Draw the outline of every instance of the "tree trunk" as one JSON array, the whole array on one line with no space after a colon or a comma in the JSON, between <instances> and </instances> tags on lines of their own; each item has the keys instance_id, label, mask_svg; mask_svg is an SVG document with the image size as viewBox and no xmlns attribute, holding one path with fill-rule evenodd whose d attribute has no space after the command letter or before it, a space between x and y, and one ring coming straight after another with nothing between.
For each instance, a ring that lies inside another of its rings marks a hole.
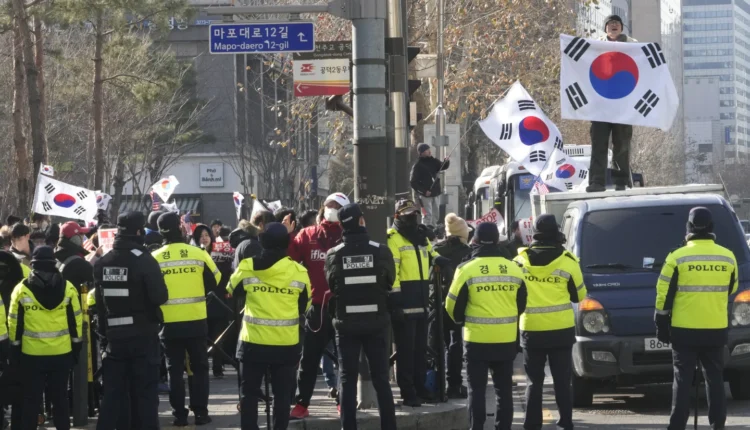
<instances>
[{"instance_id":1,"label":"tree trunk","mask_svg":"<svg viewBox=\"0 0 750 430\"><path fill-rule=\"evenodd\" d=\"M40 113L41 109L40 93L38 86L38 72L35 60L32 36L23 0L12 0L12 4L22 43L23 49L23 60L26 73L26 81L28 94L29 114L31 130L34 185L41 165L46 162L45 156L46 140L41 123Z\"/></svg>"},{"instance_id":2,"label":"tree trunk","mask_svg":"<svg viewBox=\"0 0 750 430\"><path fill-rule=\"evenodd\" d=\"M111 207L111 215L110 219L116 220L119 214L119 210L122 199L124 185L125 185L124 175L125 171L125 155L126 151L125 148L126 144L122 141L119 145L116 158L115 171L113 181L113 186L114 192L113 201Z\"/></svg>"},{"instance_id":3,"label":"tree trunk","mask_svg":"<svg viewBox=\"0 0 750 430\"><path fill-rule=\"evenodd\" d=\"M96 18L95 52L94 61L93 95L92 106L93 132L94 172L93 189L102 189L104 173L104 166L103 137L102 133L103 125L103 83L102 79L103 67L103 61L102 54L105 36L102 32L102 27L103 21L102 14L100 11Z\"/></svg>"},{"instance_id":4,"label":"tree trunk","mask_svg":"<svg viewBox=\"0 0 750 430\"><path fill-rule=\"evenodd\" d=\"M28 207L29 187L29 163L24 130L23 112L24 100L23 94L24 88L23 51L22 42L19 29L18 20L15 20L13 27L13 57L14 85L13 108L12 119L13 117L13 137L16 159L16 166L18 197L18 213L27 213L30 208Z\"/></svg>"},{"instance_id":5,"label":"tree trunk","mask_svg":"<svg viewBox=\"0 0 750 430\"><path fill-rule=\"evenodd\" d=\"M44 42L42 28L42 21L40 17L35 17L34 22L35 50L36 52L35 61L38 73L37 78L37 84L39 89L40 101L40 112L39 110L40 125L42 132L45 137L45 144L43 148L43 157L45 161L49 159L49 153L48 142L46 142L46 95L44 73Z\"/></svg>"}]
</instances>

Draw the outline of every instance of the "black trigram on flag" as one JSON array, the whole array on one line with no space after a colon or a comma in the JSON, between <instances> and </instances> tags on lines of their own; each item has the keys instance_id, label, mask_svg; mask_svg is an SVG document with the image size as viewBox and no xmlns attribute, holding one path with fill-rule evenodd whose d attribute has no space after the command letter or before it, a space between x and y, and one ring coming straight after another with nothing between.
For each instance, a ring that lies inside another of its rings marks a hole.
<instances>
[{"instance_id":1,"label":"black trigram on flag","mask_svg":"<svg viewBox=\"0 0 750 430\"><path fill-rule=\"evenodd\" d=\"M561 150L563 149L563 143L562 139L559 138L561 137L556 137L555 140L554 144L554 148Z\"/></svg>"},{"instance_id":2,"label":"black trigram on flag","mask_svg":"<svg viewBox=\"0 0 750 430\"><path fill-rule=\"evenodd\" d=\"M79 199L84 200L87 196L87 195L84 191L80 191L76 194Z\"/></svg>"},{"instance_id":3,"label":"black trigram on flag","mask_svg":"<svg viewBox=\"0 0 750 430\"><path fill-rule=\"evenodd\" d=\"M646 56L648 60L651 67L655 68L660 66L666 64L666 61L661 48L658 43L650 43L642 47L642 50Z\"/></svg>"},{"instance_id":4,"label":"black trigram on flag","mask_svg":"<svg viewBox=\"0 0 750 430\"><path fill-rule=\"evenodd\" d=\"M535 110L536 108L535 104L533 100L519 100L518 102L519 110L523 111L526 110Z\"/></svg>"},{"instance_id":5,"label":"black trigram on flag","mask_svg":"<svg viewBox=\"0 0 750 430\"><path fill-rule=\"evenodd\" d=\"M584 39L580 37L575 37L568 45L564 50L564 54L568 55L572 59L575 61L578 61L591 45Z\"/></svg>"},{"instance_id":6,"label":"black trigram on flag","mask_svg":"<svg viewBox=\"0 0 750 430\"><path fill-rule=\"evenodd\" d=\"M641 100L637 102L634 108L641 114L645 117L649 116L648 115L657 104L660 99L655 93L650 90L648 90L644 95Z\"/></svg>"},{"instance_id":7,"label":"black trigram on flag","mask_svg":"<svg viewBox=\"0 0 750 430\"><path fill-rule=\"evenodd\" d=\"M507 140L511 138L512 136L512 123L504 123L506 124L502 124L499 139L502 140Z\"/></svg>"},{"instance_id":8,"label":"black trigram on flag","mask_svg":"<svg viewBox=\"0 0 750 430\"><path fill-rule=\"evenodd\" d=\"M572 190L573 187L573 183L569 182L566 182L565 185L568 190Z\"/></svg>"},{"instance_id":9,"label":"black trigram on flag","mask_svg":"<svg viewBox=\"0 0 750 430\"><path fill-rule=\"evenodd\" d=\"M44 188L48 193L52 193L55 189L55 187L50 183L48 183Z\"/></svg>"},{"instance_id":10,"label":"black trigram on flag","mask_svg":"<svg viewBox=\"0 0 750 430\"><path fill-rule=\"evenodd\" d=\"M50 204L46 202L42 202L42 206L45 212L49 212L52 208Z\"/></svg>"},{"instance_id":11,"label":"black trigram on flag","mask_svg":"<svg viewBox=\"0 0 750 430\"><path fill-rule=\"evenodd\" d=\"M86 212L86 209L81 206L79 206L73 211L79 216L85 212Z\"/></svg>"},{"instance_id":12,"label":"black trigram on flag","mask_svg":"<svg viewBox=\"0 0 750 430\"><path fill-rule=\"evenodd\" d=\"M578 83L577 82L565 88L566 94L572 107L576 110L588 104L588 100L583 93Z\"/></svg>"},{"instance_id":13,"label":"black trigram on flag","mask_svg":"<svg viewBox=\"0 0 750 430\"><path fill-rule=\"evenodd\" d=\"M553 177L554 173L550 173L546 176L545 181L546 182L550 181Z\"/></svg>"},{"instance_id":14,"label":"black trigram on flag","mask_svg":"<svg viewBox=\"0 0 750 430\"><path fill-rule=\"evenodd\" d=\"M588 174L588 170L583 169L581 170L580 170L578 175L580 179L584 179L585 180Z\"/></svg>"},{"instance_id":15,"label":"black trigram on flag","mask_svg":"<svg viewBox=\"0 0 750 430\"><path fill-rule=\"evenodd\" d=\"M529 161L532 162L546 161L547 160L546 156L546 152L541 150L537 150L539 151L534 151L530 152L529 157Z\"/></svg>"},{"instance_id":16,"label":"black trigram on flag","mask_svg":"<svg viewBox=\"0 0 750 430\"><path fill-rule=\"evenodd\" d=\"M559 159L556 163L557 166L559 166L565 163L567 160L566 158L563 158Z\"/></svg>"}]
</instances>

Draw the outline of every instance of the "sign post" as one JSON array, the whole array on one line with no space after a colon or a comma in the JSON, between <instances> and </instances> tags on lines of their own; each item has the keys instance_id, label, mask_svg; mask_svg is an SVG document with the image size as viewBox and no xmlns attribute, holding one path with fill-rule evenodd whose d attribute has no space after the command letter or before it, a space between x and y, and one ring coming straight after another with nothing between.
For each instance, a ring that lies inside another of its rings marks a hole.
<instances>
[{"instance_id":1,"label":"sign post","mask_svg":"<svg viewBox=\"0 0 750 430\"><path fill-rule=\"evenodd\" d=\"M382 225L393 211L392 203L387 200L387 178L389 165L386 158L388 142L386 135L386 90L385 28L387 0L329 0L329 4L301 5L271 5L220 7L205 9L210 13L224 16L226 20L232 21L236 15L257 14L277 14L326 13L352 21L352 81L354 121L353 125L355 200L363 207L368 224L375 226ZM212 25L210 31L210 53L217 54L305 52L314 52L313 24L296 22L276 24L255 23ZM370 377L361 377L358 389L359 409L369 409L378 405ZM386 241L385 229L373 229L371 238L382 243ZM287 39L283 39L279 33L279 27L286 27ZM263 37L252 39L257 27ZM234 29L233 38L229 38L229 29ZM273 35L271 28L277 28L277 34ZM303 25L309 26L306 33ZM238 34L244 28L243 35Z\"/></svg>"},{"instance_id":2,"label":"sign post","mask_svg":"<svg viewBox=\"0 0 750 430\"><path fill-rule=\"evenodd\" d=\"M316 42L314 52L293 54L294 88L294 97L319 96L331 96L348 94L350 90L350 60L352 52L352 41L337 41L335 42Z\"/></svg>"},{"instance_id":3,"label":"sign post","mask_svg":"<svg viewBox=\"0 0 750 430\"><path fill-rule=\"evenodd\" d=\"M269 53L300 52L311 52L315 50L314 24L310 22L294 22L274 23L250 22L246 23L213 24L210 26L209 41L209 53L214 54Z\"/></svg>"}]
</instances>

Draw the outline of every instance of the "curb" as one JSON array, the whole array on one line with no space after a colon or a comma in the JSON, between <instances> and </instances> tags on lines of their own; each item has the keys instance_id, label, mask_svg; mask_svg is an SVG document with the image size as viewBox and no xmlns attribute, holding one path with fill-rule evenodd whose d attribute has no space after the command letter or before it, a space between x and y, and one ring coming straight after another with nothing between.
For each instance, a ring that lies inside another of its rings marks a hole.
<instances>
[{"instance_id":1,"label":"curb","mask_svg":"<svg viewBox=\"0 0 750 430\"><path fill-rule=\"evenodd\" d=\"M469 421L466 403L454 401L435 405L425 405L419 408L409 408L405 412L400 405L396 406L396 418L398 427L403 429L418 430L432 430L436 429L447 430L466 429ZM340 430L341 426L340 420L335 418L308 418L301 420L290 421L288 429L293 430ZM357 419L357 426L359 430L380 430L380 420L377 409L364 412L358 410Z\"/></svg>"}]
</instances>

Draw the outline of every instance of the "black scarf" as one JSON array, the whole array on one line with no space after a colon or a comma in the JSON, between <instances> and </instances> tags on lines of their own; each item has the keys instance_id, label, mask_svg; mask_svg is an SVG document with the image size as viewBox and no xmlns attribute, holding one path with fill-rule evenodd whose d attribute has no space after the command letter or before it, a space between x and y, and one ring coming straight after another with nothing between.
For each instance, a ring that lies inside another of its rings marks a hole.
<instances>
[{"instance_id":1,"label":"black scarf","mask_svg":"<svg viewBox=\"0 0 750 430\"><path fill-rule=\"evenodd\" d=\"M394 226L395 230L415 246L427 246L427 235L425 229L418 224L410 225L412 224L407 225L403 220L397 218L394 221Z\"/></svg>"}]
</instances>

